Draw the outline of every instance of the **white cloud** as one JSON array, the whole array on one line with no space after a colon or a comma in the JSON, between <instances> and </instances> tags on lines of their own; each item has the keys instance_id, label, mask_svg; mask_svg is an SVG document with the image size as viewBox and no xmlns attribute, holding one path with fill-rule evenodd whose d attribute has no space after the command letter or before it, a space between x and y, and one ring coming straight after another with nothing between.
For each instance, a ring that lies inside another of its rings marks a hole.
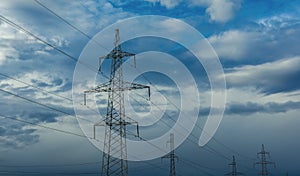
<instances>
[{"instance_id":1,"label":"white cloud","mask_svg":"<svg viewBox=\"0 0 300 176\"><path fill-rule=\"evenodd\" d=\"M256 22L257 23L268 29L275 29L287 27L297 24L299 24L299 18L288 14L279 14L281 15L277 15L265 18L258 19Z\"/></svg>"},{"instance_id":2,"label":"white cloud","mask_svg":"<svg viewBox=\"0 0 300 176\"><path fill-rule=\"evenodd\" d=\"M236 30L229 30L218 35L214 35L208 38L209 41L212 45L216 51L219 57L229 59L235 60L240 59L246 56L246 55L253 45L257 40L258 39L260 34L256 32L248 32Z\"/></svg>"},{"instance_id":3,"label":"white cloud","mask_svg":"<svg viewBox=\"0 0 300 176\"><path fill-rule=\"evenodd\" d=\"M184 2L188 4L190 6L188 7L198 6L206 8L206 12L210 17L211 22L225 23L232 19L234 17L235 11L236 11L240 8L241 4L241 0L189 0L186 2L182 0L145 0L145 1L154 3L158 3L162 6L166 7L167 9L171 9L179 5Z\"/></svg>"},{"instance_id":4,"label":"white cloud","mask_svg":"<svg viewBox=\"0 0 300 176\"><path fill-rule=\"evenodd\" d=\"M296 38L299 36L300 32L298 25L297 25L300 21L290 16L275 16L273 17L259 20L257 23L260 27L240 29L233 29L216 34L213 35L208 38L209 41L212 45L221 59L234 60L238 60L247 59L251 58L253 62L260 60L277 60L282 58L286 58L292 56L296 56L300 54L300 52ZM207 54L205 52L202 51L203 54Z\"/></svg>"},{"instance_id":5,"label":"white cloud","mask_svg":"<svg viewBox=\"0 0 300 176\"><path fill-rule=\"evenodd\" d=\"M57 36L53 36L51 40L54 44L55 46L62 47L67 46L71 43L69 41L64 39L64 37L56 35Z\"/></svg>"},{"instance_id":6,"label":"white cloud","mask_svg":"<svg viewBox=\"0 0 300 176\"><path fill-rule=\"evenodd\" d=\"M239 1L221 0L212 0L210 5L209 6L206 10L206 14L207 12L210 16L210 19L213 21L217 22L224 23L228 21L234 17L234 12L240 8L240 3Z\"/></svg>"},{"instance_id":7,"label":"white cloud","mask_svg":"<svg viewBox=\"0 0 300 176\"><path fill-rule=\"evenodd\" d=\"M10 60L16 60L19 56L18 51L15 49L11 47L3 46L1 46L0 49L0 65L1 65Z\"/></svg>"},{"instance_id":8,"label":"white cloud","mask_svg":"<svg viewBox=\"0 0 300 176\"><path fill-rule=\"evenodd\" d=\"M2 65L6 62L18 60L19 58L19 53L15 46L12 44L20 42L22 40L27 39L29 38L25 36L24 33L14 30L7 24L5 23L0 23L0 65ZM23 41L22 44L24 44Z\"/></svg>"},{"instance_id":9,"label":"white cloud","mask_svg":"<svg viewBox=\"0 0 300 176\"><path fill-rule=\"evenodd\" d=\"M66 105L65 103L65 99L57 96L53 96L52 94L44 92L35 88L34 87L39 87L41 89L45 91L54 93L58 91L59 91L59 96L67 97L70 98L71 96L71 90L63 90L63 87L67 84L67 80L61 76L57 74L52 74L45 72L31 71L33 72L29 72L14 76L14 78L21 81L34 86L33 88L29 86L20 82L10 79L5 79L0 81L0 85L4 86L6 91L15 92L18 90L18 93L22 96L22 92L33 99L35 99L44 100L46 104L47 103L55 104L64 107L70 107L72 106L68 101Z\"/></svg>"},{"instance_id":10,"label":"white cloud","mask_svg":"<svg viewBox=\"0 0 300 176\"><path fill-rule=\"evenodd\" d=\"M160 5L164 6L169 9L173 8L180 4L182 1L183 0L146 0L146 1L154 3L160 3Z\"/></svg>"},{"instance_id":11,"label":"white cloud","mask_svg":"<svg viewBox=\"0 0 300 176\"><path fill-rule=\"evenodd\" d=\"M166 29L168 29L168 32L173 33L178 33L182 32L181 33L185 30L186 26L183 24L178 22L177 20L173 19L168 19L163 21L162 21L159 23L161 28Z\"/></svg>"},{"instance_id":12,"label":"white cloud","mask_svg":"<svg viewBox=\"0 0 300 176\"><path fill-rule=\"evenodd\" d=\"M66 8L55 7L56 11L61 15L66 18L78 27L84 31L89 31L97 29L97 30L102 29L115 22L122 19L132 16L134 14L128 13L130 12L125 12L120 8L115 7L108 1L98 1L88 0L84 2L75 2L75 1L70 5L72 9L76 9L76 11L68 12L67 13L64 9ZM73 17L76 16L76 18Z\"/></svg>"}]
</instances>

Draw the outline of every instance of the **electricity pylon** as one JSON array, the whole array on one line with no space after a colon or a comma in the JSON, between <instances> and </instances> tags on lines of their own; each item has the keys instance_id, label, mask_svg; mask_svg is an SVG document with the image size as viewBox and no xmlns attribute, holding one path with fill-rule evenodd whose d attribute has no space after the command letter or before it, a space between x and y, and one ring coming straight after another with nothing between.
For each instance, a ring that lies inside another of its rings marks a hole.
<instances>
[{"instance_id":1,"label":"electricity pylon","mask_svg":"<svg viewBox=\"0 0 300 176\"><path fill-rule=\"evenodd\" d=\"M233 160L232 163L228 164L231 166L232 166L232 172L226 174L224 175L232 176L245 175L243 173L239 172L237 172L237 164L235 160L235 156L233 156Z\"/></svg>"},{"instance_id":2,"label":"electricity pylon","mask_svg":"<svg viewBox=\"0 0 300 176\"><path fill-rule=\"evenodd\" d=\"M174 148L174 135L172 132L170 135L170 139L167 143L171 144L170 145L170 153L162 157L163 158L170 158L170 169L169 176L174 176L176 175L175 168L175 158L177 158L177 159L179 158L175 155Z\"/></svg>"},{"instance_id":3,"label":"electricity pylon","mask_svg":"<svg viewBox=\"0 0 300 176\"><path fill-rule=\"evenodd\" d=\"M275 163L273 162L267 161L267 160L266 156L267 154L270 159L270 155L269 152L265 151L264 144L262 144L262 148L260 152L258 153L257 154L257 155L261 155L261 161L254 163L254 165L259 165L257 164L261 165L261 172L258 174L263 176L272 175L270 174L272 173L268 172L267 165L270 164L274 165L275 168Z\"/></svg>"},{"instance_id":4,"label":"electricity pylon","mask_svg":"<svg viewBox=\"0 0 300 176\"><path fill-rule=\"evenodd\" d=\"M107 92L108 96L107 111L104 119L94 124L94 138L96 138L96 126L104 126L105 128L104 149L103 147L102 163L101 176L127 176L128 174L127 149L126 140L126 126L136 124L137 126L137 133L139 134L138 130L138 126L137 122L136 122L125 115L124 98L124 91L139 89L147 89L150 97L150 87L145 85L135 83L127 82L123 80L122 64L124 59L128 58L133 56L135 60L135 54L123 51L121 50L119 31L117 28L116 31L114 45L114 49L110 53L105 56L99 58L101 64L101 59L111 59L111 67L109 81L84 92L84 98L86 101L86 93L94 93ZM101 67L99 67L100 72Z\"/></svg>"}]
</instances>

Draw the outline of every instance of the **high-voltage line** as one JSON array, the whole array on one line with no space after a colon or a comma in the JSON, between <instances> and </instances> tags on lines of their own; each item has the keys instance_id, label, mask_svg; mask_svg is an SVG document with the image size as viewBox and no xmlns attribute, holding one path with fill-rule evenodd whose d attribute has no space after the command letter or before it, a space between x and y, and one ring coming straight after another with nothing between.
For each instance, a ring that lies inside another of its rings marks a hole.
<instances>
[{"instance_id":1,"label":"high-voltage line","mask_svg":"<svg viewBox=\"0 0 300 176\"><path fill-rule=\"evenodd\" d=\"M123 51L122 52L120 41L119 31L120 30L116 29L114 48L110 53L103 57L100 57L100 59L111 59L111 63L110 78L108 83L102 84L84 92L85 97L87 93L93 93L108 92L108 102L107 111L104 119L94 124L94 138L96 133L95 128L97 126L105 126L105 134L103 151L102 160L102 165L101 176L112 176L116 175L127 176L128 174L127 150L126 139L126 126L136 124L137 126L137 132L138 130L138 126L137 122L133 121L129 121L125 114L124 99L124 91L140 89L148 89L149 95L150 96L150 86L135 83L127 82L123 80L123 73L122 69L123 59L131 57L135 57L135 54Z\"/></svg>"},{"instance_id":2,"label":"high-voltage line","mask_svg":"<svg viewBox=\"0 0 300 176\"><path fill-rule=\"evenodd\" d=\"M35 35L21 26L8 19L1 15L0 14L0 19L13 27L29 35L48 46L61 53L71 59L75 61L93 71L97 72L98 70L94 67L90 65L87 65L87 64L80 61L75 57L53 45L42 39L36 35ZM75 26L70 23L66 20L40 2L38 1L36 1L37 3L56 16L74 29L81 33L85 36L90 39L91 37L87 34L82 31ZM248 158L235 151L223 143L219 141L213 137L212 139L229 150L234 152L243 157ZM151 83L149 79L143 75L141 76L145 78L145 79L150 85L157 89L156 86ZM230 159L225 156L214 150L212 151L214 152L225 159L230 160ZM167 101L174 105L177 110L179 108L171 101L166 97ZM101 47L107 50L109 50L108 49L104 47L97 42L92 39L95 43L96 43ZM105 78L109 79L109 77L105 75L104 74L104 73L100 71L100 72ZM201 128L199 129L203 130L200 126L196 124L196 127ZM136 68L137 70L139 69L137 68Z\"/></svg>"},{"instance_id":3,"label":"high-voltage line","mask_svg":"<svg viewBox=\"0 0 300 176\"><path fill-rule=\"evenodd\" d=\"M270 155L269 152L265 151L264 144L262 144L262 146L261 151L256 154L259 155L260 155L260 159L262 159L258 162L254 163L254 165L261 165L261 172L257 174L264 176L270 175L272 174L268 171L267 166L267 165L271 164L274 165L275 168L275 163L267 160L267 157L266 156L267 154L270 159Z\"/></svg>"},{"instance_id":4,"label":"high-voltage line","mask_svg":"<svg viewBox=\"0 0 300 176\"><path fill-rule=\"evenodd\" d=\"M30 32L24 28L10 20L1 15L0 14L0 19L5 22L12 26L13 27L29 35L45 44L59 52L71 59L78 62L78 63L83 65L87 67L93 71L98 71L92 66L77 60L77 58L72 56L64 51L51 44ZM217 152L215 153L219 155L217 156L221 156L226 159L229 159L227 158L226 158L218 152L214 151L212 152ZM101 72L100 72L104 77L109 78ZM147 79L146 79L150 84L151 85L153 84ZM174 105L169 99L168 101ZM220 141L217 143L222 144ZM77 29L73 27L75 30L79 30ZM82 33L82 31L78 31L81 33ZM197 123L196 126L198 127ZM194 143L196 142L191 141ZM88 38L90 38L89 36ZM105 47L104 49L106 49ZM144 76L143 74L142 76ZM144 78L146 78L145 76ZM225 145L224 143L223 145ZM228 148L229 150L229 147Z\"/></svg>"},{"instance_id":5,"label":"high-voltage line","mask_svg":"<svg viewBox=\"0 0 300 176\"><path fill-rule=\"evenodd\" d=\"M40 2L41 1L35 0L36 3L48 11L61 20L67 24L71 27L76 30L83 35L94 42L101 47L107 50L108 50L108 49L95 40L93 40L93 38L89 35L84 32L69 22L58 14L56 13L45 5ZM235 151L219 141L214 138L212 139L214 140L218 143L226 148L232 152L237 153L237 154L242 156L241 154ZM146 80L153 86L151 82L147 79ZM197 125L195 126L199 127L202 131L203 129ZM142 76L145 78L145 77L143 74ZM250 157L246 157L244 158L248 158ZM229 160L228 158L225 159Z\"/></svg>"}]
</instances>

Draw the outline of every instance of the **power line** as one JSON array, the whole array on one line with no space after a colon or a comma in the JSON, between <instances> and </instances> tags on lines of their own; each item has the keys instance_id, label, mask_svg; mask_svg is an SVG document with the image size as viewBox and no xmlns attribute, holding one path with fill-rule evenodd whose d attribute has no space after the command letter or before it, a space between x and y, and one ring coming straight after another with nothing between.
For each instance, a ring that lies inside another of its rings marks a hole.
<instances>
[{"instance_id":1,"label":"power line","mask_svg":"<svg viewBox=\"0 0 300 176\"><path fill-rule=\"evenodd\" d=\"M38 37L32 33L8 19L1 15L0 16L1 20L18 29L33 37L38 40L54 49L67 56L73 60L90 68L92 67L86 65L86 64L79 61L74 57L60 49L49 43L44 40L43 40L39 37ZM229 160L229 158L219 153L219 155L228 160ZM74 26L75 25L70 25L76 30L79 29ZM175 107L179 108L173 103L169 100L168 100L171 104L175 105ZM105 77L107 78L109 77L105 76L103 72L100 73ZM83 32L81 30L77 30L81 33ZM153 85L149 80L147 80L149 83ZM97 70L93 68L92 70L96 71L94 70ZM145 78L145 77L143 74L142 76ZM201 127L199 128L203 130ZM63 19L62 17L59 18ZM63 21L67 22L66 20ZM87 35L88 37L87 33L85 36ZM104 49L106 49L105 47ZM98 70L97 71L98 73Z\"/></svg>"},{"instance_id":2,"label":"power line","mask_svg":"<svg viewBox=\"0 0 300 176\"><path fill-rule=\"evenodd\" d=\"M36 123L30 122L23 120L11 117L5 117L6 118L17 121L25 123L32 125L34 125L51 130L64 133L73 135L86 138L93 139L95 138L93 138L87 137L83 135L76 134L71 132L65 131L42 125ZM31 86L37 88L42 91L46 91L40 88L27 83L14 78L0 73L1 75L9 78L14 80L25 84L29 86ZM3 91L10 94L18 97L24 99L33 103L38 103L40 105L44 106L44 104L39 103L21 96L17 95L7 91L3 90L1 91ZM160 150L162 150L162 149L155 145L151 143L145 139L136 135L133 136L138 137L138 139L148 142L151 145L155 147ZM50 93L57 96L56 94L49 92L47 93ZM129 131L128 131L129 133L131 132ZM61 97L64 98L66 97ZM52 110L54 110L53 108ZM5 116L1 116L3 117ZM167 124L166 122L165 124ZM85 162L84 164L86 164ZM36 167L38 167L37 165ZM42 167L41 165L40 167Z\"/></svg>"},{"instance_id":3,"label":"power line","mask_svg":"<svg viewBox=\"0 0 300 176\"><path fill-rule=\"evenodd\" d=\"M72 101L72 100L62 96L56 95L58 94L52 93L50 92L45 90L33 85L27 83L23 81L21 81L17 79L4 74L0 73L0 75L4 76L10 79L12 79L16 81L20 82L29 86L36 88L41 91L52 94L53 95L58 96L62 98L68 99L68 100ZM136 135L133 136L136 137L140 139L141 140L146 141L148 140L143 139L145 138L139 137ZM135 101L141 105L142 104L133 97L130 97ZM169 127L172 127L169 124L164 121L161 121ZM159 149L159 150L161 149L156 146L153 146ZM152 145L154 144L150 143L148 143ZM137 95L141 96L140 94ZM191 142L195 143L194 141ZM205 147L204 149L206 149ZM210 150L209 152L211 152Z\"/></svg>"},{"instance_id":4,"label":"power line","mask_svg":"<svg viewBox=\"0 0 300 176\"><path fill-rule=\"evenodd\" d=\"M94 162L80 163L64 164L47 165L4 165L0 165L0 167L11 168L36 168L53 167L64 167L81 166L90 165L99 164L100 162L100 161L98 162ZM0 116L3 117L1 114ZM61 132L60 130L59 132Z\"/></svg>"},{"instance_id":5,"label":"power line","mask_svg":"<svg viewBox=\"0 0 300 176\"><path fill-rule=\"evenodd\" d=\"M107 50L109 50L108 49L98 42L92 39L92 37L87 34L74 25L69 22L59 15L45 5L38 1L39 0L34 0L35 2L48 11L67 24L72 27L72 28L76 30L89 39L93 40L93 42L97 43L99 46ZM231 152L236 154L239 156L244 158L248 160L255 160L255 159L242 154L236 151L218 140L214 137L212 139L216 142L221 145L225 148ZM77 61L77 59L66 53L64 51L60 50L60 52L62 51L62 53L66 55L67 54L67 56L72 58L73 60ZM150 84L156 88L144 75L142 75ZM196 126L204 132L202 128L196 124ZM170 103L174 105L177 106L173 103L171 103L171 101L167 99ZM55 49L57 47L51 46L49 46ZM230 160L230 158L226 157L227 160ZM50 45L46 43L42 41L44 43L48 45L48 46ZM32 37L36 38L35 36ZM1 17L3 17L2 14ZM82 5L81 2L80 4ZM108 78L107 76L106 78ZM177 108L178 110L178 107Z\"/></svg>"},{"instance_id":6,"label":"power line","mask_svg":"<svg viewBox=\"0 0 300 176\"><path fill-rule=\"evenodd\" d=\"M199 167L197 163L197 165L190 162L192 161L188 160L182 160L180 159L181 162L187 165L195 168L196 167L200 169L201 170L196 170L199 172L201 172L206 175L210 176L214 176L215 175L207 171L203 170L203 168ZM215 171L214 169L213 171Z\"/></svg>"},{"instance_id":7,"label":"power line","mask_svg":"<svg viewBox=\"0 0 300 176\"><path fill-rule=\"evenodd\" d=\"M62 96L58 94L56 94L52 92L45 90L37 86L30 84L19 79L17 79L13 77L6 75L8 74L0 73L1 76L5 77L18 82L26 85L37 89L43 92L56 96L60 98L62 98L69 101L73 101L72 99L64 96Z\"/></svg>"},{"instance_id":8,"label":"power line","mask_svg":"<svg viewBox=\"0 0 300 176\"><path fill-rule=\"evenodd\" d=\"M49 43L37 36L27 30L1 15L0 14L0 19L5 22L14 27L22 31L38 40L50 47L65 55L69 58L83 65L84 65L93 71L99 72L98 71L98 69L92 68L90 67L92 66L87 65L84 63L83 63L76 58L72 56L64 51ZM154 85L143 75L142 75L146 81L147 81L153 86L157 89L155 85ZM176 108L180 110L179 108L166 97L167 100ZM102 75L108 79L109 79L108 75L107 77L103 72L100 72ZM225 157L223 154L223 158L226 158L227 160L231 160L227 157ZM202 128L198 126L201 130L203 130ZM59 18L63 19L62 17ZM67 21L65 20L64 20L65 22ZM86 33L85 37L87 35ZM74 29L76 29L75 27ZM81 30L80 32L82 32ZM106 49L105 47L104 49Z\"/></svg>"},{"instance_id":9,"label":"power line","mask_svg":"<svg viewBox=\"0 0 300 176\"><path fill-rule=\"evenodd\" d=\"M195 168L195 166L196 166L201 169L206 168L204 169L209 169L213 171L217 170L216 169L210 168L206 166L200 165L200 164L189 160L182 156L180 156L181 160L185 161L186 164L190 164L188 165L191 166ZM216 151L211 151L205 148L202 148L202 149L218 156L221 156L222 158L227 157L221 154ZM171 128L171 127L168 123L163 120L161 121L167 126ZM139 101L137 101L134 97L130 97L134 99L133 100L139 104L143 107L145 107L141 105ZM145 141L151 145L154 145L154 144L151 143L144 139L140 137L141 139L141 140ZM186 139L193 143L197 145L198 144L189 138ZM202 170L202 172L203 172L207 175L213 175L209 173ZM154 147L159 148L157 149L161 150L160 148L155 145L156 146ZM136 93L137 95L141 96L140 94ZM152 103L151 100L150 102ZM169 118L171 118L170 116Z\"/></svg>"},{"instance_id":10,"label":"power line","mask_svg":"<svg viewBox=\"0 0 300 176\"><path fill-rule=\"evenodd\" d=\"M28 83L21 80L7 75L3 73L0 73L1 76L5 77L18 82L28 86L36 89L42 92L50 94L63 99L73 102L74 101L70 98L63 96L60 95L46 90L34 85ZM79 104L85 107L94 112L98 113L98 111L95 111L97 110L91 108L88 106L84 105L81 103Z\"/></svg>"},{"instance_id":11,"label":"power line","mask_svg":"<svg viewBox=\"0 0 300 176\"><path fill-rule=\"evenodd\" d=\"M36 126L50 130L66 134L71 135L73 135L79 137L92 139L98 141L100 140L92 138L91 138L84 135L79 134L68 131L62 130L55 128L50 127L43 125L41 125L37 123L31 122L24 120L19 119L14 117L10 117L2 115L0 115L0 117L7 119L8 119L24 123ZM87 165L94 164L98 164L101 162L91 162L87 163L77 163L73 164L55 165L0 165L0 167L65 167L74 166ZM155 168L159 168L163 170L165 170L161 167L155 166ZM153 164L150 164L146 162L143 162L151 166L153 166ZM140 137L138 138L145 141L148 141ZM161 150L160 147L159 149Z\"/></svg>"},{"instance_id":12,"label":"power line","mask_svg":"<svg viewBox=\"0 0 300 176\"><path fill-rule=\"evenodd\" d=\"M227 160L231 160L228 157L222 154L211 147L207 145L207 148L211 150L207 150L206 148L203 148L203 150L206 150L212 153L212 152L217 154L219 156ZM154 103L152 102L154 101L149 100L151 104L152 104L156 107L161 111L163 112L160 106ZM176 123L176 119L175 121L168 113L164 113L169 117L169 119ZM186 139L188 140L197 145L198 145L197 143L189 138ZM162 120L162 122L168 126L169 127L171 127L168 123ZM184 129L188 131L188 129L180 124L178 125L180 126ZM145 99L143 96L135 92L134 93L141 97ZM197 139L197 137L193 134L191 132L191 136L192 136Z\"/></svg>"},{"instance_id":13,"label":"power line","mask_svg":"<svg viewBox=\"0 0 300 176\"><path fill-rule=\"evenodd\" d=\"M7 119L8 119L24 123L36 126L50 130L66 134L73 135L79 137L81 137L95 140L99 141L100 140L96 139L80 134L68 131L55 128L47 126L32 122L26 121L28 120L24 120L14 117L9 117L1 114L0 117Z\"/></svg>"},{"instance_id":14,"label":"power line","mask_svg":"<svg viewBox=\"0 0 300 176\"><path fill-rule=\"evenodd\" d=\"M74 116L74 115L69 113L53 107L47 105L36 101L30 99L19 95L5 90L0 88L0 92L1 91L3 92L14 96L27 101L31 103L39 105L47 108L51 110L59 112L68 116L70 116L83 120L88 122L92 122L93 124L93 122L87 119L79 117Z\"/></svg>"},{"instance_id":15,"label":"power line","mask_svg":"<svg viewBox=\"0 0 300 176\"><path fill-rule=\"evenodd\" d=\"M221 153L212 148L213 147L208 146L207 145L208 149L206 148L202 148L202 149L207 151L218 156L228 160L228 157L227 157ZM163 110L159 106L154 103L153 102L153 101L145 99L144 97L136 92L134 92L135 94L148 101L155 106L161 111ZM132 96L130 97L137 103L143 107L144 107L143 105ZM172 126L165 121L163 119L162 121L167 127L171 128ZM167 113L165 113L169 118L170 119L175 122L177 122ZM191 139L189 138L186 139L193 143L197 145L197 143ZM197 138L197 137L192 134L190 135L194 137ZM185 127L181 126L183 128L187 130ZM148 141L144 139L143 139L141 140ZM152 145L154 144L150 143L148 143ZM201 165L198 166L202 167ZM156 147L157 149L157 146ZM208 150L209 149L211 150Z\"/></svg>"},{"instance_id":16,"label":"power line","mask_svg":"<svg viewBox=\"0 0 300 176\"><path fill-rule=\"evenodd\" d=\"M213 140L224 147L225 148L231 152L235 153L240 156L248 159L249 160L256 160L254 159L241 154L228 146L223 143L215 138L216 137L212 137ZM143 74L140 75L152 86L158 91L160 90ZM179 112L180 110L180 108L168 98L169 97L164 96L168 102L172 104ZM203 131L201 132L207 133L204 129L197 124L194 125L201 130ZM141 73L141 71L137 68L128 63L125 64L129 64L132 68L133 66L137 71ZM230 158L226 156L223 155L222 157L228 160L230 160ZM196 138L198 137L193 136ZM172 117L171 119L173 120ZM153 103L152 101L151 103ZM159 107L158 105L157 107ZM188 117L187 119L189 119ZM193 135L192 133L191 135Z\"/></svg>"},{"instance_id":17,"label":"power line","mask_svg":"<svg viewBox=\"0 0 300 176\"><path fill-rule=\"evenodd\" d=\"M190 160L183 156L180 156L180 161L183 161L190 164L195 166L201 169L206 169L212 171L216 171L216 169L222 169L220 168L213 168L202 165L201 165L198 163Z\"/></svg>"},{"instance_id":18,"label":"power line","mask_svg":"<svg viewBox=\"0 0 300 176\"><path fill-rule=\"evenodd\" d=\"M35 175L43 175L47 174L48 176L48 174L55 175L97 175L100 173L94 172L87 172L75 173L59 172L31 172L27 171L29 172L23 171L0 171L1 174L12 175L25 175L23 174L28 175L30 174Z\"/></svg>"},{"instance_id":19,"label":"power line","mask_svg":"<svg viewBox=\"0 0 300 176\"><path fill-rule=\"evenodd\" d=\"M228 149L225 144L224 146L223 145L223 143L222 143L218 143L232 152L235 153L237 152L234 152L234 150L230 150L232 149L228 147ZM241 156L242 155L238 153L237 154ZM215 140L214 137L213 140ZM216 140L217 144L218 142Z\"/></svg>"},{"instance_id":20,"label":"power line","mask_svg":"<svg viewBox=\"0 0 300 176\"><path fill-rule=\"evenodd\" d=\"M10 117L2 115L0 115L0 117L16 121L32 125L36 126L50 130L62 133L79 137L92 139L98 141L100 140L92 138L79 134L68 131L58 129L50 127L43 125L41 125L37 123L31 122L24 120L19 119L14 117ZM9 167L7 168L14 167L65 167L74 166L87 165L94 164L98 164L101 162L89 162L87 163L78 163L72 164L54 165L0 165L0 167ZM144 163L145 163L156 168L159 168L163 170L165 169L161 167L154 165L144 161ZM148 141L140 137L138 138L145 141ZM129 133L131 132L129 131L128 131ZM161 150L160 147L159 149ZM154 145L153 143L152 145ZM180 173L179 175L181 175Z\"/></svg>"},{"instance_id":21,"label":"power line","mask_svg":"<svg viewBox=\"0 0 300 176\"><path fill-rule=\"evenodd\" d=\"M0 73L0 75L4 76L10 79L12 79L16 81L20 82L27 85L38 89L38 90L52 94L56 96L60 96L58 95L50 92L35 86L27 83L23 81L21 81L17 79L4 74ZM56 129L49 127L45 126L30 122L18 119L17 118L7 117L13 120L25 123L32 125L40 126L41 127L56 131L60 132L64 132L62 130ZM132 135L140 140L146 141L148 143L156 148L164 152L166 152L157 146L151 143L147 140L142 137L132 133ZM40 166L35 165L31 167L42 167L44 166ZM59 97L64 98L68 99L68 98L61 96ZM86 137L81 135L80 135L80 137ZM132 132L128 131L129 134ZM166 123L164 124L168 125L168 123ZM68 134L70 133L68 132L67 132ZM76 136L78 136L77 133ZM71 101L70 98L69 100ZM135 98L134 100L136 100ZM163 122L165 122L164 120ZM86 164L85 162L84 164ZM56 164L55 166L57 166ZM68 166L67 164L66 166Z\"/></svg>"},{"instance_id":22,"label":"power line","mask_svg":"<svg viewBox=\"0 0 300 176\"><path fill-rule=\"evenodd\" d=\"M70 26L74 29L76 30L87 38L91 40L96 43L96 44L100 46L108 51L110 51L107 48L100 43L92 39L93 38L81 30L77 27L72 24L62 17L49 8L45 5L39 1L38 0L34 0L36 3L45 9L58 18Z\"/></svg>"},{"instance_id":23,"label":"power line","mask_svg":"<svg viewBox=\"0 0 300 176\"><path fill-rule=\"evenodd\" d=\"M51 13L63 21L67 24L71 26L71 27L79 32L89 39L93 40L95 42L101 47L107 50L108 52L109 50L98 42L92 39L92 37L91 37L87 34L75 26L70 23L62 17L49 8L48 7L37 0L33 0L37 3ZM109 79L109 77L102 72L101 74L106 78ZM151 84L152 84L149 80L148 82Z\"/></svg>"},{"instance_id":24,"label":"power line","mask_svg":"<svg viewBox=\"0 0 300 176\"><path fill-rule=\"evenodd\" d=\"M74 116L74 115L64 111L54 108L45 104L43 104L41 103L30 99L19 95L5 90L0 88L0 92L1 91L3 92L14 96L27 101L32 103L35 104L42 106L55 111L59 112L68 116Z\"/></svg>"},{"instance_id":25,"label":"power line","mask_svg":"<svg viewBox=\"0 0 300 176\"><path fill-rule=\"evenodd\" d=\"M215 155L224 159L229 160L231 160L228 157L223 154L219 152L213 148L207 145L205 146L208 148L202 148L202 149ZM161 112L162 110L159 105L155 104L153 101L145 99L144 97L136 92L134 92L135 94L148 101L150 101L150 103L157 107ZM189 138L186 139L193 143L197 145L198 145L197 142L196 142ZM165 113L169 118L170 119L175 122L177 122L167 113ZM167 126L171 128L171 127L168 123L163 120L161 121ZM250 170L250 168L244 165L240 164L240 166L244 167ZM198 138L193 134L190 135L196 139ZM193 164L200 166L199 167L201 168L204 167L196 163ZM143 105L139 103L141 102L136 101L136 102L142 106ZM135 101L135 98L132 97L131 98ZM207 168L209 167L203 166ZM182 127L185 129L187 128ZM193 161L188 161L191 162ZM215 170L214 168L213 170Z\"/></svg>"},{"instance_id":26,"label":"power line","mask_svg":"<svg viewBox=\"0 0 300 176\"><path fill-rule=\"evenodd\" d=\"M89 69L93 71L94 71L98 72L97 68L95 68L92 66L88 65L85 63L79 60L75 57L69 54L61 49L57 48L55 45L51 44L48 42L44 40L36 35L35 35L29 31L12 21L2 15L0 15L0 20L19 30L34 38L39 41L55 50L66 56L70 59L83 65Z\"/></svg>"}]
</instances>

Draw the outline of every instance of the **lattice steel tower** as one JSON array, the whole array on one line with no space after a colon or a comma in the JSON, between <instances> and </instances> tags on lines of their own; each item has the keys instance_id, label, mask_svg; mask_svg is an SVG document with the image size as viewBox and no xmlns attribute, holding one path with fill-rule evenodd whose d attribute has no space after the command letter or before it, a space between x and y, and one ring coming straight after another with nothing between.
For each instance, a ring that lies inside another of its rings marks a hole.
<instances>
[{"instance_id":1,"label":"lattice steel tower","mask_svg":"<svg viewBox=\"0 0 300 176\"><path fill-rule=\"evenodd\" d=\"M175 168L175 158L177 158L177 159L179 158L175 155L174 148L174 135L172 132L170 135L170 139L167 143L171 144L170 145L170 153L162 157L163 158L170 158L170 171L169 176L174 176L176 175Z\"/></svg>"},{"instance_id":2,"label":"lattice steel tower","mask_svg":"<svg viewBox=\"0 0 300 176\"><path fill-rule=\"evenodd\" d=\"M116 30L114 45L114 49L108 54L106 56L100 57L100 64L102 59L111 59L111 67L109 81L84 92L85 98L87 93L94 93L107 92L108 96L107 111L104 119L94 125L94 136L95 138L96 129L95 131L96 126L105 126L105 133L103 153L102 160L101 176L128 176L127 148L126 143L126 125L138 124L125 115L124 98L124 91L147 88L150 97L150 87L145 85L135 83L125 82L123 79L122 64L125 58L134 57L135 60L135 54L123 51L121 50L119 31L117 28ZM112 155L117 156L119 157L112 157Z\"/></svg>"},{"instance_id":3,"label":"lattice steel tower","mask_svg":"<svg viewBox=\"0 0 300 176\"><path fill-rule=\"evenodd\" d=\"M232 163L228 164L231 166L232 166L232 172L226 174L224 175L232 176L245 175L243 173L237 172L237 164L235 160L235 156L233 156L233 160Z\"/></svg>"},{"instance_id":4,"label":"lattice steel tower","mask_svg":"<svg viewBox=\"0 0 300 176\"><path fill-rule=\"evenodd\" d=\"M269 152L265 151L264 144L262 144L262 148L260 152L258 153L257 154L257 155L261 155L261 161L259 162L254 163L254 165L259 165L257 164L261 165L261 172L258 174L263 176L272 175L270 174L272 173L268 172L267 165L269 164L273 164L275 168L275 163L273 162L267 161L267 160L266 156L267 154L270 159L270 155Z\"/></svg>"}]
</instances>

